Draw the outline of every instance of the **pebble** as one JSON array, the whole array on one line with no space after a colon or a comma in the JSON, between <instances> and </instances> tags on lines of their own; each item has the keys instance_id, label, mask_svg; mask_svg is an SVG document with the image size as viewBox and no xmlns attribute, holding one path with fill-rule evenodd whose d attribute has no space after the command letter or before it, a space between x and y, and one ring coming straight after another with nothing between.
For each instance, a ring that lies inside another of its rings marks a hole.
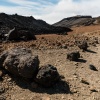
<instances>
[{"instance_id":1,"label":"pebble","mask_svg":"<svg viewBox=\"0 0 100 100\"><path fill-rule=\"evenodd\" d=\"M98 92L98 91L94 89L90 89L91 92Z\"/></svg>"},{"instance_id":2,"label":"pebble","mask_svg":"<svg viewBox=\"0 0 100 100\"><path fill-rule=\"evenodd\" d=\"M89 81L88 83L87 81L82 79L81 82L82 83L89 85Z\"/></svg>"},{"instance_id":3,"label":"pebble","mask_svg":"<svg viewBox=\"0 0 100 100\"><path fill-rule=\"evenodd\" d=\"M94 71L98 71L94 65L89 65L89 68Z\"/></svg>"},{"instance_id":4,"label":"pebble","mask_svg":"<svg viewBox=\"0 0 100 100\"><path fill-rule=\"evenodd\" d=\"M5 92L5 88L2 86L0 86L0 94L4 93Z\"/></svg>"},{"instance_id":5,"label":"pebble","mask_svg":"<svg viewBox=\"0 0 100 100\"><path fill-rule=\"evenodd\" d=\"M9 78L6 80L10 82L10 81L13 79Z\"/></svg>"}]
</instances>

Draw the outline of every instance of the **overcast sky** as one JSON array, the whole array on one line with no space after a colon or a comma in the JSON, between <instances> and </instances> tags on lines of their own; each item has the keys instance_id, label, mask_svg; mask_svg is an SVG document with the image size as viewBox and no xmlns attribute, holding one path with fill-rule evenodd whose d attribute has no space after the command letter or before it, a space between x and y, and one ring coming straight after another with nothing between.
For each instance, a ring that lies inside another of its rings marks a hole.
<instances>
[{"instance_id":1,"label":"overcast sky","mask_svg":"<svg viewBox=\"0 0 100 100\"><path fill-rule=\"evenodd\" d=\"M3 12L9 14L14 14L16 13L20 15L31 16L35 17L37 19L42 19L48 23L50 23L51 24L61 20L61 19L66 18L71 16L80 15L85 15L100 16L100 0L0 0L0 12Z\"/></svg>"}]
</instances>

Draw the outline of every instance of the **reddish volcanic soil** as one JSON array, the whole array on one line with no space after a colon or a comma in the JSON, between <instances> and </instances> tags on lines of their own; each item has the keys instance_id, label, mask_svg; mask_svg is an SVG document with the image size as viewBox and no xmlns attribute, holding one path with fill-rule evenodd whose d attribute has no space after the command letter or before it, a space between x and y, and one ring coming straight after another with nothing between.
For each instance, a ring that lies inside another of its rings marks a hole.
<instances>
[{"instance_id":1,"label":"reddish volcanic soil","mask_svg":"<svg viewBox=\"0 0 100 100\"><path fill-rule=\"evenodd\" d=\"M69 32L69 34L72 33L78 33L91 32L95 31L100 30L100 25L92 25L90 26L84 26L72 28L73 31L71 32Z\"/></svg>"}]
</instances>

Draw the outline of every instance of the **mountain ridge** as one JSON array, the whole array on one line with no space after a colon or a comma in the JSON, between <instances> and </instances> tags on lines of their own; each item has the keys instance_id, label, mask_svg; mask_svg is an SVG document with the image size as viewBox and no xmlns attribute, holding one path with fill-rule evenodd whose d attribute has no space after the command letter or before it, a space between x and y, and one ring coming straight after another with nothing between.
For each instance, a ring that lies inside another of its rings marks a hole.
<instances>
[{"instance_id":1,"label":"mountain ridge","mask_svg":"<svg viewBox=\"0 0 100 100\"><path fill-rule=\"evenodd\" d=\"M95 22L99 19L99 17L93 18L92 16L88 16L76 15L78 16L74 16L62 19L62 20L57 22L52 25L55 26L59 26L72 28L71 27L83 26L87 26L97 24L99 24Z\"/></svg>"}]
</instances>

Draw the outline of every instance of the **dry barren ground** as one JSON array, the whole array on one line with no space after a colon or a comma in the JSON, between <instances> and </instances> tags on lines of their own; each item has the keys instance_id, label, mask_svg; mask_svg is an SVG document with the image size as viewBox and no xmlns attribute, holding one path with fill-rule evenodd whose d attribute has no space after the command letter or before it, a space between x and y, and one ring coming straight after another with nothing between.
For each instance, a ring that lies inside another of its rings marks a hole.
<instances>
[{"instance_id":1,"label":"dry barren ground","mask_svg":"<svg viewBox=\"0 0 100 100\"><path fill-rule=\"evenodd\" d=\"M49 88L43 88L39 86L32 88L29 82L27 82L19 78L16 78L12 76L14 78L12 78L8 75L6 75L2 78L5 80L1 81L0 80L0 85L4 86L5 90L0 96L2 96L2 98L6 98L8 100L100 100L100 44L93 43L95 42L94 39L98 38L98 42L99 42L100 32L98 28L96 30L89 32L89 30L85 30L85 32L81 34L69 35L65 36L49 35L45 35L37 36L38 38L39 39L35 41L16 43L7 43L1 44L1 50L10 49L17 46L28 47L30 47L31 48L33 53L38 55L40 60L40 66L46 64L51 64L55 66L62 77L62 81L57 83L53 87ZM72 45L72 43L77 36L79 38L77 39L83 38L83 37L87 39L87 37L89 38L87 41L89 40L90 46L86 52L82 52L77 46ZM74 51L77 50L80 52L81 56L80 60L77 62L70 61L66 59L67 53L70 51ZM89 68L90 63L91 64L94 65L97 69L99 71L94 71ZM60 41L59 42L60 45L68 43L66 48L61 47L58 45L56 45L56 41ZM41 45L43 46L41 50ZM0 100L4 100L5 99L0 99ZM55 44L55 45L53 44L54 42ZM50 46L51 48L48 47ZM35 44L35 48L34 46Z\"/></svg>"}]
</instances>

